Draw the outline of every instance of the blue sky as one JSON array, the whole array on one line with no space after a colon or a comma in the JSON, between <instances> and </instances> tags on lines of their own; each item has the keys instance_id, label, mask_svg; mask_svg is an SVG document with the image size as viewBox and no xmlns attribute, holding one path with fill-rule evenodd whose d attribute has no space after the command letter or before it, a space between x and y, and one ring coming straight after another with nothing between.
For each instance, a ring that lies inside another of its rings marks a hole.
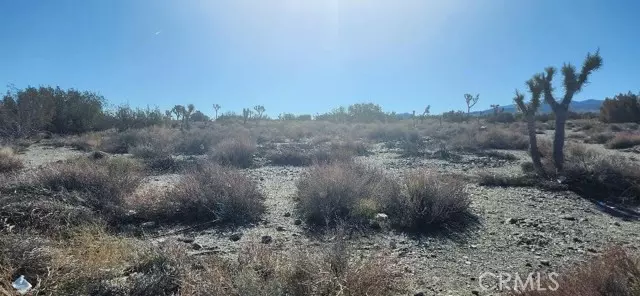
<instances>
[{"instance_id":1,"label":"blue sky","mask_svg":"<svg viewBox=\"0 0 640 296\"><path fill-rule=\"evenodd\" d=\"M298 0L205 0L199 1L131 0L0 0L0 92L9 83L21 88L31 85L50 85L96 91L113 104L128 103L133 106L157 106L165 110L178 103L191 104L211 115L213 102L222 105L222 111L238 111L261 103L272 116L285 112L314 114L358 102L373 102L381 105L385 111L410 112L431 104L433 113L465 109L463 93L480 93L480 100L475 110L486 109L492 104L510 105L515 88L524 89L524 81L548 65L561 66L563 62L581 63L587 52L600 48L605 66L591 77L592 82L575 99L602 99L620 92L640 91L640 25L638 21L639 1L629 0L562 0Z\"/></svg>"}]
</instances>

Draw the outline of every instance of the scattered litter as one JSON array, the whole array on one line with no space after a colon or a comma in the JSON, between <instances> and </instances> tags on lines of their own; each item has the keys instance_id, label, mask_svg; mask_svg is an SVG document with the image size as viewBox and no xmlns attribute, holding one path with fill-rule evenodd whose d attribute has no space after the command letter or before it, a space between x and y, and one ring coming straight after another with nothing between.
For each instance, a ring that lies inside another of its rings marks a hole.
<instances>
[{"instance_id":1,"label":"scattered litter","mask_svg":"<svg viewBox=\"0 0 640 296\"><path fill-rule=\"evenodd\" d=\"M32 287L32 285L25 279L24 275L22 275L12 283L13 288L15 288L19 294L23 295L27 293Z\"/></svg>"}]
</instances>

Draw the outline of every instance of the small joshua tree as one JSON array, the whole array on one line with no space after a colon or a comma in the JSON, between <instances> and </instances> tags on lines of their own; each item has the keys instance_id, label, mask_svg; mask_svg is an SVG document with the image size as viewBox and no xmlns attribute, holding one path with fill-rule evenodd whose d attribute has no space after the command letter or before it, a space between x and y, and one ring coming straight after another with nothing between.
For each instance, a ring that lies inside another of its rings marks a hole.
<instances>
[{"instance_id":1,"label":"small joshua tree","mask_svg":"<svg viewBox=\"0 0 640 296\"><path fill-rule=\"evenodd\" d=\"M175 114L178 121L180 121L181 118L185 111L185 107L181 105L175 105L171 110L171 112Z\"/></svg>"},{"instance_id":2,"label":"small joshua tree","mask_svg":"<svg viewBox=\"0 0 640 296\"><path fill-rule=\"evenodd\" d=\"M258 106L254 106L253 110L254 109L256 113L256 125L261 118L262 118L262 114L266 111L265 107L261 105L256 105Z\"/></svg>"},{"instance_id":3,"label":"small joshua tree","mask_svg":"<svg viewBox=\"0 0 640 296\"><path fill-rule=\"evenodd\" d=\"M183 125L188 129L190 129L190 118L192 113L194 112L195 108L193 104L189 104L185 110L184 109L183 118Z\"/></svg>"},{"instance_id":4,"label":"small joshua tree","mask_svg":"<svg viewBox=\"0 0 640 296\"><path fill-rule=\"evenodd\" d=\"M489 106L493 109L494 115L496 115L496 116L503 111L504 111L504 108L501 109L499 104L493 104Z\"/></svg>"},{"instance_id":5,"label":"small joshua tree","mask_svg":"<svg viewBox=\"0 0 640 296\"><path fill-rule=\"evenodd\" d=\"M555 131L553 145L553 158L555 167L558 172L562 172L563 168L564 156L563 152L565 135L565 124L567 119L569 106L575 94L581 91L584 85L588 83L588 79L591 74L602 66L602 60L598 49L594 54L588 53L583 63L582 68L580 73L576 73L576 67L570 63L565 63L561 70L564 77L563 84L565 93L561 101L557 101L553 94L552 80L556 70L554 67L547 67L544 73L534 76L542 88L545 102L550 106L555 115Z\"/></svg>"},{"instance_id":6,"label":"small joshua tree","mask_svg":"<svg viewBox=\"0 0 640 296\"><path fill-rule=\"evenodd\" d=\"M470 113L471 108L478 102L479 98L479 94L475 94L477 95L475 97L470 94L466 94L464 95L467 106L467 115L471 114Z\"/></svg>"},{"instance_id":7,"label":"small joshua tree","mask_svg":"<svg viewBox=\"0 0 640 296\"><path fill-rule=\"evenodd\" d=\"M421 117L421 123L423 123L425 119L430 113L430 105L427 105Z\"/></svg>"},{"instance_id":8,"label":"small joshua tree","mask_svg":"<svg viewBox=\"0 0 640 296\"><path fill-rule=\"evenodd\" d=\"M243 108L243 117L244 123L245 125L247 121L250 117L252 112L251 111L249 108Z\"/></svg>"},{"instance_id":9,"label":"small joshua tree","mask_svg":"<svg viewBox=\"0 0 640 296\"><path fill-rule=\"evenodd\" d=\"M535 120L535 115L540 106L540 99L542 92L542 87L538 82L537 75L526 82L532 97L529 103L524 103L525 95L516 90L514 101L519 111L522 112L527 123L529 140L529 151L531 156L534 169L538 175L544 175L540 155L537 144Z\"/></svg>"},{"instance_id":10,"label":"small joshua tree","mask_svg":"<svg viewBox=\"0 0 640 296\"><path fill-rule=\"evenodd\" d=\"M218 116L218 112L221 107L219 104L215 104L214 103L213 108L215 112L215 120L217 120Z\"/></svg>"}]
</instances>

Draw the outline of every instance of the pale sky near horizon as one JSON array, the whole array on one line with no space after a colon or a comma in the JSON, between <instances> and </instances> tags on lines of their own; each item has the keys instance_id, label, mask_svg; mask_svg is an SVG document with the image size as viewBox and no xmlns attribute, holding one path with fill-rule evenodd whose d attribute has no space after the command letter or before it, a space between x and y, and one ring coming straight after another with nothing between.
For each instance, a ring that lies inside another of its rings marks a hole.
<instances>
[{"instance_id":1,"label":"pale sky near horizon","mask_svg":"<svg viewBox=\"0 0 640 296\"><path fill-rule=\"evenodd\" d=\"M603 99L621 92L640 92L640 23L638 17L640 2L629 0L587 0L583 1L531 0L328 0L324 1L300 0L197 0L188 1L150 0L76 1L0 0L0 37L0 92L9 84L19 87L49 85L99 92L112 104L128 103L133 106L156 106L166 110L174 105L192 103L206 114L211 114L213 102L222 105L222 111L237 111L261 103L272 117L284 112L314 114L360 102L373 102L381 105L385 111L407 112L423 110L429 104L433 113L465 109L463 93L481 94L476 110L488 109L490 104L511 105L514 89L524 90L524 81L551 64L559 68L564 61L580 65L586 53L600 48L605 66L592 76L591 82L575 99ZM562 90L558 76L556 86L558 93Z\"/></svg>"}]
</instances>

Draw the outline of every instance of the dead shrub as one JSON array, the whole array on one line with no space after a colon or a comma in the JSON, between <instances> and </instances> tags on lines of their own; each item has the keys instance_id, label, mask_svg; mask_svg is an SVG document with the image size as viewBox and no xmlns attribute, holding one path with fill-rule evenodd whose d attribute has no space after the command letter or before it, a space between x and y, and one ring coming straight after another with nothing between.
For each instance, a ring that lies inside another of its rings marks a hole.
<instances>
[{"instance_id":1,"label":"dead shrub","mask_svg":"<svg viewBox=\"0 0 640 296\"><path fill-rule=\"evenodd\" d=\"M491 129L484 133L478 133L477 139L479 147L482 149L497 149L520 150L524 150L528 148L528 140L523 133L517 131L501 129Z\"/></svg>"},{"instance_id":2,"label":"dead shrub","mask_svg":"<svg viewBox=\"0 0 640 296\"><path fill-rule=\"evenodd\" d=\"M405 191L403 195L396 195L396 198L389 199L386 209L386 213L389 214L392 223L401 228L423 231L438 225L460 222L469 211L470 199L468 194L465 190L465 182L452 176L446 175L441 175L429 172L413 172L404 179Z\"/></svg>"},{"instance_id":3,"label":"dead shrub","mask_svg":"<svg viewBox=\"0 0 640 296\"><path fill-rule=\"evenodd\" d=\"M606 142L605 147L609 149L622 149L631 148L635 146L640 145L640 134L623 133L615 134L615 137Z\"/></svg>"},{"instance_id":4,"label":"dead shrub","mask_svg":"<svg viewBox=\"0 0 640 296\"><path fill-rule=\"evenodd\" d=\"M611 132L602 132L591 135L583 142L587 143L594 144L604 144L611 140L615 137L615 134Z\"/></svg>"},{"instance_id":5,"label":"dead shrub","mask_svg":"<svg viewBox=\"0 0 640 296\"><path fill-rule=\"evenodd\" d=\"M132 193L140 183L142 176L141 172L142 166L132 159L114 157L108 159L92 160L81 158L49 165L38 172L35 178L36 184L58 191L62 190L80 193L85 205L94 210L108 212L117 208L122 205L126 195Z\"/></svg>"},{"instance_id":6,"label":"dead shrub","mask_svg":"<svg viewBox=\"0 0 640 296\"><path fill-rule=\"evenodd\" d=\"M318 226L335 225L335 223L343 220L359 223L364 222L383 209L384 201L392 196L399 194L399 185L394 181L386 176L379 170L350 162L342 163L316 165L310 168L297 183L297 193L295 197L300 214L308 223Z\"/></svg>"},{"instance_id":7,"label":"dead shrub","mask_svg":"<svg viewBox=\"0 0 640 296\"><path fill-rule=\"evenodd\" d=\"M191 223L216 221L221 224L225 223L240 224L258 221L265 209L263 203L264 197L257 187L256 183L237 170L214 164L205 164L185 176L174 187L160 197L158 201L151 204L144 204L134 205L139 211L139 215L148 221L158 220L168 222Z\"/></svg>"},{"instance_id":8,"label":"dead shrub","mask_svg":"<svg viewBox=\"0 0 640 296\"><path fill-rule=\"evenodd\" d=\"M509 175L505 174L485 173L481 173L479 176L479 185L484 186L511 187L531 187L536 185L538 181L536 177L533 175L528 174L524 175ZM533 172L533 168L531 163L529 162L523 169L523 171L527 172ZM530 168L527 166L531 166Z\"/></svg>"},{"instance_id":9,"label":"dead shrub","mask_svg":"<svg viewBox=\"0 0 640 296\"><path fill-rule=\"evenodd\" d=\"M63 194L56 194L48 198L31 196L26 201L23 196L19 199L12 196L14 194L8 194L0 199L0 233L5 231L12 232L29 232L55 236L56 235L65 233L74 227L83 225L92 224L98 225L103 223L100 217L92 210L84 206L71 204L60 200L64 198L73 199Z\"/></svg>"},{"instance_id":10,"label":"dead shrub","mask_svg":"<svg viewBox=\"0 0 640 296\"><path fill-rule=\"evenodd\" d=\"M210 158L222 165L228 165L243 168L247 168L251 166L253 162L253 156L256 151L256 144L248 137L235 137L230 139L226 139L219 143L210 154Z\"/></svg>"},{"instance_id":11,"label":"dead shrub","mask_svg":"<svg viewBox=\"0 0 640 296\"><path fill-rule=\"evenodd\" d=\"M601 296L605 295L628 296L633 296L640 295L640 261L623 249L615 247L606 251L605 253L586 262L578 265L566 272L556 279L556 283L548 281L541 283L540 287L555 288L558 290L534 291L529 290L513 292L510 295L529 296L573 296L577 295L586 296Z\"/></svg>"},{"instance_id":12,"label":"dead shrub","mask_svg":"<svg viewBox=\"0 0 640 296\"><path fill-rule=\"evenodd\" d=\"M471 151L485 149L510 150L524 150L528 148L528 139L525 134L517 130L511 129L507 129L493 126L495 127L490 127L486 130L479 130L476 128L467 128L455 134L450 141L453 147Z\"/></svg>"},{"instance_id":13,"label":"dead shrub","mask_svg":"<svg viewBox=\"0 0 640 296\"><path fill-rule=\"evenodd\" d=\"M19 158L15 156L13 149L6 147L0 147L0 174L4 173L13 172L19 170L23 168L23 163Z\"/></svg>"},{"instance_id":14,"label":"dead shrub","mask_svg":"<svg viewBox=\"0 0 640 296\"><path fill-rule=\"evenodd\" d=\"M580 144L571 143L565 146L565 156L563 178L563 183L571 190L579 194L595 200L610 201L618 203L630 203L632 204L640 202L640 167L635 162L631 162L622 156L612 155L603 155L599 152ZM552 156L549 152L545 152L543 160L543 165L547 175L553 177L558 177L552 165Z\"/></svg>"},{"instance_id":15,"label":"dead shrub","mask_svg":"<svg viewBox=\"0 0 640 296\"><path fill-rule=\"evenodd\" d=\"M593 198L623 203L636 203L640 202L640 167L635 163L631 162L620 156L606 156L598 155L596 151L590 154L582 155L574 151L565 162L565 175L566 179L565 183L569 185L569 188L577 193Z\"/></svg>"}]
</instances>

